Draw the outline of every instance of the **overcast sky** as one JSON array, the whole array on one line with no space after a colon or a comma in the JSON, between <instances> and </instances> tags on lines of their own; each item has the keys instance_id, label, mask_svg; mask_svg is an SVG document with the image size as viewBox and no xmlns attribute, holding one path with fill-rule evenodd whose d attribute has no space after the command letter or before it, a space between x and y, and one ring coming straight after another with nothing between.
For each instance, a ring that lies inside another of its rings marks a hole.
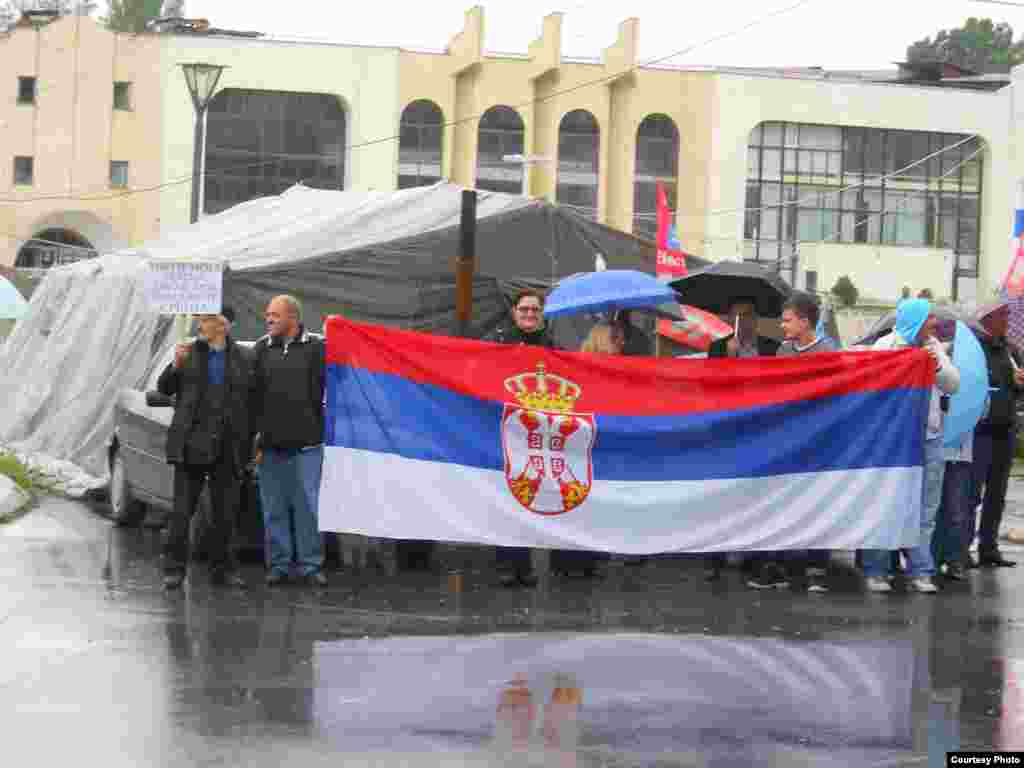
<instances>
[{"instance_id":1,"label":"overcast sky","mask_svg":"<svg viewBox=\"0 0 1024 768\"><path fill-rule=\"evenodd\" d=\"M555 11L564 12L563 54L594 57L614 41L618 24L629 15L640 18L640 60L650 60L695 45L699 48L666 63L681 65L792 66L822 66L832 68L884 68L905 57L906 45L941 29L960 25L968 16L988 17L1013 24L1019 38L1024 29L1024 9L963 0L810 0L804 5L729 38L705 44L710 38L732 31L771 12L794 4L799 0L715 0L711 2L650 0L561 0L492 0L481 3L485 8L485 46L488 51L525 53L529 42L540 34L542 16ZM450 37L461 29L465 12L473 0L373 0L364 4L324 0L255 1L251 0L186 0L187 16L208 18L214 26L258 31L278 36L301 37L351 43L442 49Z\"/></svg>"}]
</instances>

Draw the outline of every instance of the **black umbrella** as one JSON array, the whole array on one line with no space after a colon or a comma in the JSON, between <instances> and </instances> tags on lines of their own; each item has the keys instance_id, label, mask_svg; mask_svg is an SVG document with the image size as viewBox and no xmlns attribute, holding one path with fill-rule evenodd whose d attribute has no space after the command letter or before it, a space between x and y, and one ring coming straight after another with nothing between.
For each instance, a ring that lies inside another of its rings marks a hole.
<instances>
[{"instance_id":1,"label":"black umbrella","mask_svg":"<svg viewBox=\"0 0 1024 768\"><path fill-rule=\"evenodd\" d=\"M763 317L781 317L783 305L792 293L790 286L779 274L756 264L746 262L722 261L692 273L670 284L680 296L680 303L694 306L721 315L727 314L732 303L738 299L749 299L754 303L758 314Z\"/></svg>"},{"instance_id":2,"label":"black umbrella","mask_svg":"<svg viewBox=\"0 0 1024 768\"><path fill-rule=\"evenodd\" d=\"M990 335L976 318L956 307L949 305L933 305L930 312L939 320L938 336L941 341L951 341L955 334L955 321L961 321L980 338L985 338ZM873 344L885 335L891 332L895 326L897 313L894 309L879 319L865 335L853 343L854 346L860 345L865 346Z\"/></svg>"}]
</instances>

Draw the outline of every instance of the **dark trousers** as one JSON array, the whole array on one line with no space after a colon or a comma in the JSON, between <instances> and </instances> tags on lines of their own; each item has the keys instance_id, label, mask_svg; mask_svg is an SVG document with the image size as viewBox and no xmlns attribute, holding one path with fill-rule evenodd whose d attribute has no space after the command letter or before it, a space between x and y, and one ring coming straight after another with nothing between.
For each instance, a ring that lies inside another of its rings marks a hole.
<instances>
[{"instance_id":1,"label":"dark trousers","mask_svg":"<svg viewBox=\"0 0 1024 768\"><path fill-rule=\"evenodd\" d=\"M531 551L526 547L496 547L496 566L499 571L529 573L532 571Z\"/></svg>"},{"instance_id":2,"label":"dark trousers","mask_svg":"<svg viewBox=\"0 0 1024 768\"><path fill-rule=\"evenodd\" d=\"M942 499L936 518L936 525L931 542L933 557L937 566L943 563L952 564L963 564L969 544L968 530L973 531L973 526L968 527L968 517L974 513L971 505L972 493L972 464L964 462L947 462L943 482Z\"/></svg>"},{"instance_id":3,"label":"dark trousers","mask_svg":"<svg viewBox=\"0 0 1024 768\"><path fill-rule=\"evenodd\" d=\"M973 451L974 483L968 529L968 543L974 538L974 510L982 497L982 488L984 488L983 504L980 525L977 531L979 554L984 555L998 552L998 536L1005 506L1005 501L1014 452L1016 432L1006 434L986 434L976 433Z\"/></svg>"},{"instance_id":4,"label":"dark trousers","mask_svg":"<svg viewBox=\"0 0 1024 768\"><path fill-rule=\"evenodd\" d=\"M209 526L205 541L208 545L209 565L212 572L224 572L235 568L232 546L234 538L241 483L229 462L222 462L209 466L176 464L174 468L174 501L164 541L164 569L168 572L185 571L189 558L189 538L190 524L203 489L208 483L211 502Z\"/></svg>"}]
</instances>

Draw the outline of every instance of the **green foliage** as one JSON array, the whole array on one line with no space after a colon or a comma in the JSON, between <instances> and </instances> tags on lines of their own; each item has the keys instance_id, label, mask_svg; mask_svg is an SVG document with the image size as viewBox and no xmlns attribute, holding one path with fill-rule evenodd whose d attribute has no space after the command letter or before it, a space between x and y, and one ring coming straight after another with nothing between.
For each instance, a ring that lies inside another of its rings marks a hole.
<instances>
[{"instance_id":1,"label":"green foliage","mask_svg":"<svg viewBox=\"0 0 1024 768\"><path fill-rule=\"evenodd\" d=\"M831 293L836 296L841 305L845 307L851 307L856 305L860 293L848 275L841 276L832 288Z\"/></svg>"},{"instance_id":2,"label":"green foliage","mask_svg":"<svg viewBox=\"0 0 1024 768\"><path fill-rule=\"evenodd\" d=\"M911 62L945 62L981 73L1006 73L1014 66L1024 62L1024 41L1014 42L1014 31L1008 23L995 23L989 18L979 19L971 16L961 28L939 31L934 38L927 37L912 44L907 50L907 59Z\"/></svg>"},{"instance_id":3,"label":"green foliage","mask_svg":"<svg viewBox=\"0 0 1024 768\"><path fill-rule=\"evenodd\" d=\"M109 0L109 6L108 15L103 19L106 25L113 31L127 33L141 33L145 31L147 22L160 17L164 0Z\"/></svg>"}]
</instances>

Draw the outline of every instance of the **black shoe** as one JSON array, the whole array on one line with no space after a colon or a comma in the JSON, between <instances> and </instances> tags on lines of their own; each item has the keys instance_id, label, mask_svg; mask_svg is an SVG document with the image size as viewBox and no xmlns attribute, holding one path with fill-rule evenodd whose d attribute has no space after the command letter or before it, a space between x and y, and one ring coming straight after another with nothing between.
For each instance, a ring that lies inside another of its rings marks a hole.
<instances>
[{"instance_id":1,"label":"black shoe","mask_svg":"<svg viewBox=\"0 0 1024 768\"><path fill-rule=\"evenodd\" d=\"M528 588L532 588L536 586L538 582L537 578L532 571L519 571L516 576L519 585Z\"/></svg>"},{"instance_id":2,"label":"black shoe","mask_svg":"<svg viewBox=\"0 0 1024 768\"><path fill-rule=\"evenodd\" d=\"M326 588L328 585L328 580L325 574L321 572L317 572L306 576L305 579L307 585L314 588Z\"/></svg>"},{"instance_id":3,"label":"black shoe","mask_svg":"<svg viewBox=\"0 0 1024 768\"><path fill-rule=\"evenodd\" d=\"M945 577L952 581L965 581L967 578L967 574L963 565L959 563L947 563L946 566Z\"/></svg>"},{"instance_id":4,"label":"black shoe","mask_svg":"<svg viewBox=\"0 0 1024 768\"><path fill-rule=\"evenodd\" d=\"M220 571L211 573L210 579L210 583L217 586L223 586L231 588L245 588L247 585L244 579L235 571Z\"/></svg>"},{"instance_id":5,"label":"black shoe","mask_svg":"<svg viewBox=\"0 0 1024 768\"><path fill-rule=\"evenodd\" d=\"M972 554L968 554L965 559L964 564L965 569L975 569L979 568L979 564Z\"/></svg>"},{"instance_id":6,"label":"black shoe","mask_svg":"<svg viewBox=\"0 0 1024 768\"><path fill-rule=\"evenodd\" d=\"M776 566L769 565L761 569L760 573L746 582L748 586L755 589L784 589L789 587L789 581L782 569Z\"/></svg>"},{"instance_id":7,"label":"black shoe","mask_svg":"<svg viewBox=\"0 0 1024 768\"><path fill-rule=\"evenodd\" d=\"M980 555L979 562L979 567L1016 567L1016 561L1009 560L1005 558L997 550L997 552Z\"/></svg>"},{"instance_id":8,"label":"black shoe","mask_svg":"<svg viewBox=\"0 0 1024 768\"><path fill-rule=\"evenodd\" d=\"M279 587L285 585L287 582L287 576L279 572L272 571L266 575L266 585L269 587Z\"/></svg>"},{"instance_id":9,"label":"black shoe","mask_svg":"<svg viewBox=\"0 0 1024 768\"><path fill-rule=\"evenodd\" d=\"M169 572L164 575L163 584L164 588L168 590L176 590L181 588L186 574L182 571L176 571L174 572Z\"/></svg>"}]
</instances>

